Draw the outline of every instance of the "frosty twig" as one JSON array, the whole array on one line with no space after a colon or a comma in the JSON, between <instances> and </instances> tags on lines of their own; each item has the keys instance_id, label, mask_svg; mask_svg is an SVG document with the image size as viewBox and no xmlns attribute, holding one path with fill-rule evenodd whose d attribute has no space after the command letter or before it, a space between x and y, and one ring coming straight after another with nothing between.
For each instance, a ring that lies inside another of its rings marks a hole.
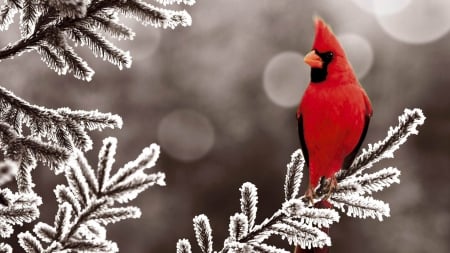
<instances>
[{"instance_id":1,"label":"frosty twig","mask_svg":"<svg viewBox=\"0 0 450 253\"><path fill-rule=\"evenodd\" d=\"M82 80L91 81L94 72L81 57L76 54L73 48L66 40L70 39L76 44L85 45L91 49L93 54L115 65L120 69L131 66L131 57L129 53L118 48L104 37L101 32L102 31L120 39L131 39L135 36L132 30L119 22L118 13L134 18L145 25L151 25L155 27L172 28L179 26L191 26L191 17L185 10L178 11L161 8L140 0L113 1L109 0L75 0L67 1L55 0L45 1L23 0L19 1L7 0L5 5L0 8L0 30L6 30L12 22L14 15L19 11L20 19L21 39L0 49L0 61L34 50L40 54L41 58L48 66L59 74L64 74L72 72L75 77ZM192 0L169 0L157 0L164 5L181 4L191 5L196 2Z\"/></svg>"},{"instance_id":2,"label":"frosty twig","mask_svg":"<svg viewBox=\"0 0 450 253\"><path fill-rule=\"evenodd\" d=\"M144 149L141 155L135 160L126 165L115 174L111 176L110 171L113 163L117 140L113 138L106 138L99 154L99 165L95 171L86 162L82 152L78 152L78 158L73 160L65 170L65 176L69 185L57 185L55 192L59 206L53 226L42 222L38 223L34 229L35 236L28 232L19 234L19 243L26 252L59 252L65 250L105 252L118 252L117 244L106 239L104 226L126 219L141 217L140 209L132 206L116 207L116 203L127 203L147 188L154 185L164 186L165 175L159 172L150 174L144 171L154 166L159 156L159 146L154 144ZM135 169L130 173L123 175L123 170L131 167Z\"/></svg>"},{"instance_id":3,"label":"frosty twig","mask_svg":"<svg viewBox=\"0 0 450 253\"><path fill-rule=\"evenodd\" d=\"M300 186L304 161L301 151L297 150L291 157L291 161L287 166L285 185L285 201L280 209L271 216L258 225L252 225L249 220L255 221L257 199L256 188L252 183L244 183L241 189L241 212L230 217L230 236L225 240L224 247L217 252L253 252L284 253L288 251L263 243L272 235L278 235L287 240L291 244L297 245L303 248L313 248L331 245L331 238L318 228L327 227L339 221L339 214L333 209L320 209L313 207L305 196L298 197L298 191ZM404 143L411 134L418 134L417 127L424 123L425 117L420 109L405 109L404 113L399 118L399 125L390 129L387 136L384 140L372 145L358 157L348 171L338 172L338 187L331 195L329 199L331 204L351 217L368 218L376 218L381 221L390 215L389 205L370 196L374 192L384 189L395 183L399 183L400 171L395 168L389 167L370 174L362 174L363 171L382 159L393 157L393 152L398 149L400 145ZM196 236L201 248L204 253L212 253L211 231L206 235L195 228ZM329 182L323 181L315 190L316 196L315 203L319 202L328 191ZM192 253L190 242L185 239L180 239L177 244L177 253ZM210 228L209 221L205 215L198 215L194 220L194 225L198 227L198 219L202 220L206 227ZM208 250L205 250L205 242L207 242Z\"/></svg>"}]
</instances>

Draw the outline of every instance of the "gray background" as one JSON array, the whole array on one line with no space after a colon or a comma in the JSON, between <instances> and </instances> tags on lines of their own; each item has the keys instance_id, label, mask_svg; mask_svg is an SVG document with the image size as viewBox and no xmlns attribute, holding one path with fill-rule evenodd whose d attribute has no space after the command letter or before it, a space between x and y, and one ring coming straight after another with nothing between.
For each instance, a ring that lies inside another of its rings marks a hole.
<instances>
[{"instance_id":1,"label":"gray background","mask_svg":"<svg viewBox=\"0 0 450 253\"><path fill-rule=\"evenodd\" d=\"M117 45L136 56L131 69L119 70L110 64L94 58L88 50L76 49L96 71L92 82L86 83L69 76L59 76L43 64L35 52L25 54L12 60L0 61L0 81L2 85L32 103L52 108L65 107L116 113L123 117L124 129L91 133L94 139L94 148L86 154L94 167L102 138L115 135L119 141L115 168L135 158L146 145L161 140L163 151L156 169L167 173L167 187L149 189L132 203L143 209L142 219L122 222L109 226L108 238L118 242L121 252L174 252L177 238L189 238L193 243L192 218L199 213L206 213L211 221L216 249L220 249L227 232L229 216L239 210L239 186L246 181L252 181L259 189L258 223L278 209L283 199L283 184L285 168L291 153L299 147L294 107L281 107L270 100L263 88L265 68L272 58L283 52L304 54L310 50L314 34L312 16L317 13L330 23L336 33L355 33L367 39L373 50L373 62L369 72L361 81L372 101L374 112L365 145L383 138L389 126L395 125L404 108L421 107L427 117L426 126L421 127L419 136L414 136L396 153L396 157L379 164L375 168L394 166L402 170L401 183L375 196L390 203L391 217L382 222L343 217L340 223L332 227L333 252L449 252L450 203L449 198L450 103L448 97L450 57L450 37L448 33L429 43L407 43L393 38L382 27L377 16L364 10L352 1L246 0L200 0L194 7L185 7L193 16L193 27L162 30L142 26L131 20L123 20L138 33L134 41L118 41ZM52 190L64 178L55 175L44 166L33 172L37 191L45 200L40 212L42 220L52 223L57 205ZM450 9L442 8L448 0L428 1L431 9L411 14L405 22L418 22L423 18L432 21L429 28L417 26L408 33L417 38L450 20L440 19L443 11L450 16ZM157 132L161 122L170 112L187 109L203 115L201 120L177 118L179 124L167 124L183 146L167 141ZM201 150L209 143L213 146L195 160L183 161L172 151ZM18 38L16 24L0 36L0 47ZM304 88L299 80L298 102ZM278 245L289 248L286 242L275 240ZM305 68L300 61L297 68Z\"/></svg>"}]
</instances>

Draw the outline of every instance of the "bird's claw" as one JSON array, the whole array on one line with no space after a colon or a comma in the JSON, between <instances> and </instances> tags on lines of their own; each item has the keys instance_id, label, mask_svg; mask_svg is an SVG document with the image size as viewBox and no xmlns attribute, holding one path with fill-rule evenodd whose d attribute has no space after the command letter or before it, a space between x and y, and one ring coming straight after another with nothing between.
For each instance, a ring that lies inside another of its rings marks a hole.
<instances>
[{"instance_id":1,"label":"bird's claw","mask_svg":"<svg viewBox=\"0 0 450 253\"><path fill-rule=\"evenodd\" d=\"M307 203L311 203L309 204L314 205L314 198L317 197L314 189L310 184L310 187L309 185L305 194L305 197L307 201Z\"/></svg>"},{"instance_id":2,"label":"bird's claw","mask_svg":"<svg viewBox=\"0 0 450 253\"><path fill-rule=\"evenodd\" d=\"M328 200L331 196L332 193L337 189L338 185L338 183L335 175L333 175L329 180L328 192L326 194L323 199L326 200Z\"/></svg>"}]
</instances>

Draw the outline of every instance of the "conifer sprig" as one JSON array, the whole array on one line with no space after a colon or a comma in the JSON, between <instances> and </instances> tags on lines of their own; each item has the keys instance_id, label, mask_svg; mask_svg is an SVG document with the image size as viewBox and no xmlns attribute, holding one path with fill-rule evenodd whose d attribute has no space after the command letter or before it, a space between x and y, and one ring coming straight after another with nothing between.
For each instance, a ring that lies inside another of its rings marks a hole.
<instances>
[{"instance_id":1,"label":"conifer sprig","mask_svg":"<svg viewBox=\"0 0 450 253\"><path fill-rule=\"evenodd\" d=\"M289 251L264 243L271 235L278 235L285 239L291 244L304 248L320 248L331 245L331 239L328 234L322 231L321 226L326 228L339 221L340 215L333 209L320 209L312 206L319 203L328 191L330 182L323 180L315 190L316 197L311 204L305 196L298 197L304 163L302 152L298 150L291 155L291 161L287 166L287 170L284 188L285 194L285 201L280 209L271 216L258 225L250 225L249 220L255 220L257 199L256 188L252 183L244 183L241 189L241 212L230 217L229 231L230 235L225 241L224 246L219 252L253 252L284 253ZM389 217L390 213L389 205L370 196L374 192L381 190L399 182L400 171L391 167L368 174L362 174L363 171L382 159L393 157L393 153L404 143L411 134L418 134L417 127L424 123L425 117L420 109L405 109L404 113L399 117L399 125L390 129L387 136L384 140L372 145L359 156L348 171L337 172L338 186L328 200L335 208L342 211L351 217L365 218L369 217L382 221L384 217ZM194 228L198 244L204 253L209 252L212 245L211 231L208 218L203 214L194 218ZM177 242L177 253L192 253L190 241L182 239ZM208 231L208 233L203 233L198 231ZM210 228L201 230L201 227Z\"/></svg>"},{"instance_id":2,"label":"conifer sprig","mask_svg":"<svg viewBox=\"0 0 450 253\"><path fill-rule=\"evenodd\" d=\"M0 30L6 30L11 23L15 14L20 12L20 21L21 39L0 49L0 60L8 59L28 51L35 50L40 54L41 58L49 67L59 74L73 73L76 78L83 80L91 81L94 71L82 58L78 56L68 41L72 40L75 45L86 45L92 50L93 54L115 65L120 69L131 66L131 57L128 51L121 50L103 36L103 32L120 39L133 39L134 34L132 30L119 22L118 13L135 19L145 25L151 25L155 27L170 28L174 29L178 26L190 26L192 22L191 17L185 10L179 11L161 8L141 0L125 0L121 1L105 0L52 0L46 1L24 0L16 2L8 0L6 5L0 7ZM195 0L158 0L162 5L180 4L193 5Z\"/></svg>"},{"instance_id":3,"label":"conifer sprig","mask_svg":"<svg viewBox=\"0 0 450 253\"><path fill-rule=\"evenodd\" d=\"M33 222L39 215L39 211L38 207L42 204L41 198L34 193L12 193L10 189L5 188L0 190L0 237L5 238L10 237L14 231L13 226L17 225L21 226L25 223Z\"/></svg>"},{"instance_id":4,"label":"conifer sprig","mask_svg":"<svg viewBox=\"0 0 450 253\"><path fill-rule=\"evenodd\" d=\"M36 162L40 161L52 168L57 172L61 172L62 166L70 156L73 151L77 149L85 151L92 148L92 141L87 132L89 130L101 130L105 128L120 128L122 125L122 119L117 115L113 115L109 113L101 113L97 111L73 111L67 108L62 108L55 110L33 105L18 97L4 88L0 87L0 137L1 149L7 158L18 163L17 171L15 174L19 192L31 192L33 185L31 176L31 172L36 166ZM29 132L29 136L24 136L23 126L28 128Z\"/></svg>"},{"instance_id":5,"label":"conifer sprig","mask_svg":"<svg viewBox=\"0 0 450 253\"><path fill-rule=\"evenodd\" d=\"M5 124L9 124L18 135L22 135L22 129L23 125L27 126L31 132L30 135L39 140L47 139L51 143L67 150L73 150L76 148L86 151L92 148L92 139L87 135L86 130L101 130L105 128L122 128L122 120L120 116L109 113L101 113L97 111L73 111L68 108L62 108L55 110L33 105L22 99L16 96L11 92L0 86L0 120Z\"/></svg>"},{"instance_id":6,"label":"conifer sprig","mask_svg":"<svg viewBox=\"0 0 450 253\"><path fill-rule=\"evenodd\" d=\"M34 235L28 232L19 234L19 243L26 252L58 252L68 250L87 252L118 252L118 247L115 243L106 239L105 225L132 218L138 218L142 215L139 208L132 206L116 206L117 203L127 203L148 187L155 185L165 186L165 175L159 172L155 173L147 173L146 170L154 166L159 154L159 146L153 144L149 147L144 149L140 156L134 161L130 163L136 167L132 172L124 176L120 170L115 174L110 176L109 170L114 160L117 140L111 137L104 140L102 149L99 155L99 164L96 170L92 169L86 162L82 152L77 152L78 157L72 160L66 168L65 173L68 185L58 185L54 191L59 205L54 224L52 225L40 222L34 228ZM113 178L119 187L107 187ZM117 179L117 174L121 174L120 179Z\"/></svg>"}]
</instances>

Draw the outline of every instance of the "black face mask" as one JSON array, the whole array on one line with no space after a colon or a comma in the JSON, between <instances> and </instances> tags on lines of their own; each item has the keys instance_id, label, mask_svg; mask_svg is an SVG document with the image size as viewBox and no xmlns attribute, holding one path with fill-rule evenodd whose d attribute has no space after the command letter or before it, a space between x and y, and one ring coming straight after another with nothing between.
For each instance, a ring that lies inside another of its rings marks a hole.
<instances>
[{"instance_id":1,"label":"black face mask","mask_svg":"<svg viewBox=\"0 0 450 253\"><path fill-rule=\"evenodd\" d=\"M327 76L327 70L328 64L332 61L333 57L333 53L331 52L327 52L321 53L314 49L317 55L322 59L323 63L322 68L311 68L311 82L314 83L319 83L325 81Z\"/></svg>"}]
</instances>

